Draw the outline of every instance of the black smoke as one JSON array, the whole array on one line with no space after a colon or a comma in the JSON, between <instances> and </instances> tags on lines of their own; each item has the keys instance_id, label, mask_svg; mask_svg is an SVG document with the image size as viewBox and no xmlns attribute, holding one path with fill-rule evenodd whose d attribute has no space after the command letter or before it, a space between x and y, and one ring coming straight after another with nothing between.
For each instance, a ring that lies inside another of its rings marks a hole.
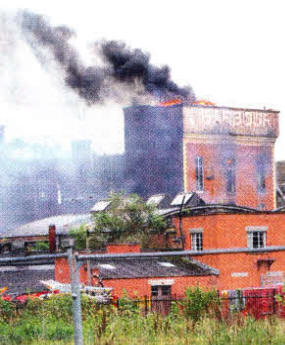
<instances>
[{"instance_id":1,"label":"black smoke","mask_svg":"<svg viewBox=\"0 0 285 345\"><path fill-rule=\"evenodd\" d=\"M80 59L79 55L73 46L69 42L71 38L75 34L74 31L65 26L53 27L49 24L48 20L43 16L24 11L19 16L22 30L30 45L35 48L35 42L41 47L46 48L51 52L55 60L64 71L64 77L66 85L76 91L80 97L84 99L88 104L103 102L106 97L112 95L112 92L106 92L107 89L111 90L112 88L121 83L132 87L140 83L143 87L144 93L151 95L161 101L174 98L178 98L184 101L192 101L196 99L191 87L181 88L171 80L169 66L157 67L150 63L150 56L139 49L130 49L123 42L111 41L96 42L94 45L96 52L100 54L105 64L105 67L93 66L85 66Z\"/></svg>"},{"instance_id":2,"label":"black smoke","mask_svg":"<svg viewBox=\"0 0 285 345\"><path fill-rule=\"evenodd\" d=\"M132 83L136 80L140 80L144 86L146 92L151 94L160 99L165 100L171 98L179 98L183 100L193 101L195 98L192 89L189 87L179 88L171 79L170 74L170 70L168 66L158 67L150 64L150 56L139 49L131 49L127 47L125 43L116 41L108 41L102 43L101 48L102 55L111 67L112 75L117 81Z\"/></svg>"},{"instance_id":3,"label":"black smoke","mask_svg":"<svg viewBox=\"0 0 285 345\"><path fill-rule=\"evenodd\" d=\"M85 67L81 61L78 54L69 42L70 38L75 34L72 30L64 26L54 27L50 26L49 22L42 16L34 14L30 12L24 11L19 14L21 26L24 35L32 46L36 43L31 39L31 35L35 39L37 44L50 50L56 61L62 68L64 72L66 85L76 91L80 97L86 100L90 104L101 101L100 94L104 78L104 69L95 67Z\"/></svg>"}]
</instances>

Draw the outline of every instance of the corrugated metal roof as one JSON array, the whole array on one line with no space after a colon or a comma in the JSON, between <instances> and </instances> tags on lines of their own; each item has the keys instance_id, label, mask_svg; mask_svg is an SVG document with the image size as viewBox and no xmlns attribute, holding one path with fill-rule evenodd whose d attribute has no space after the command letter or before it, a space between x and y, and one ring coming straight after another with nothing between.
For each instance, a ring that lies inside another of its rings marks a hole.
<instances>
[{"instance_id":1,"label":"corrugated metal roof","mask_svg":"<svg viewBox=\"0 0 285 345\"><path fill-rule=\"evenodd\" d=\"M31 222L11 230L5 233L1 234L0 238L1 237L9 238L11 237L34 236L43 236L48 235L49 225L54 224L56 227L56 234L67 234L71 228L77 227L83 224L88 224L92 222L91 214L68 214L66 215L62 215L50 217Z\"/></svg>"},{"instance_id":2,"label":"corrugated metal roof","mask_svg":"<svg viewBox=\"0 0 285 345\"><path fill-rule=\"evenodd\" d=\"M167 261L162 262L155 258L150 259L123 259L109 260L103 263L105 264L94 265L93 268L99 269L100 276L104 279L129 278L156 277L189 276L214 275L218 274L216 270L206 265L202 265L195 260L189 259L185 259L183 262L179 261L175 262Z\"/></svg>"}]
</instances>

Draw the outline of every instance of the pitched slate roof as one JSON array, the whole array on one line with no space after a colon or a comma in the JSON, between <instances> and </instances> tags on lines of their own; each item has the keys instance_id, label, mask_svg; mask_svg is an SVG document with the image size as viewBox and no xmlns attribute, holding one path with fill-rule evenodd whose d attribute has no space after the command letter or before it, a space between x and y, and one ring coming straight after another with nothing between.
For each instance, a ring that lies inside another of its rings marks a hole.
<instances>
[{"instance_id":1,"label":"pitched slate roof","mask_svg":"<svg viewBox=\"0 0 285 345\"><path fill-rule=\"evenodd\" d=\"M19 295L25 293L29 290L32 292L38 291L42 291L46 289L44 285L39 281L44 280L54 279L54 265L41 265L37 266L33 265L34 266L0 266L0 288L7 286L8 288L6 294L12 294Z\"/></svg>"},{"instance_id":2,"label":"pitched slate roof","mask_svg":"<svg viewBox=\"0 0 285 345\"><path fill-rule=\"evenodd\" d=\"M185 258L178 260L168 260L155 258L149 259L144 258L140 259L120 259L104 261L104 263L93 265L93 268L99 269L99 272L103 279L133 278L156 277L195 276L212 275L217 275L219 274L218 270L192 259Z\"/></svg>"}]
</instances>

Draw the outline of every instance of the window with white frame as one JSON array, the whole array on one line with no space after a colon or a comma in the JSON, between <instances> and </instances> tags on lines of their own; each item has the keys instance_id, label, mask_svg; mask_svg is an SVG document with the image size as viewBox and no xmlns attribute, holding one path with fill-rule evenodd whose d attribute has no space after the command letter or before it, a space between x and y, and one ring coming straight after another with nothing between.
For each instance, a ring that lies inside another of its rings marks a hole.
<instances>
[{"instance_id":1,"label":"window with white frame","mask_svg":"<svg viewBox=\"0 0 285 345\"><path fill-rule=\"evenodd\" d=\"M266 235L267 227L247 227L247 234L248 244L248 248L252 249L265 248L266 246Z\"/></svg>"},{"instance_id":2,"label":"window with white frame","mask_svg":"<svg viewBox=\"0 0 285 345\"><path fill-rule=\"evenodd\" d=\"M191 241L191 249L194 251L202 251L203 249L203 234L202 229L192 229L191 231L190 229Z\"/></svg>"}]
</instances>

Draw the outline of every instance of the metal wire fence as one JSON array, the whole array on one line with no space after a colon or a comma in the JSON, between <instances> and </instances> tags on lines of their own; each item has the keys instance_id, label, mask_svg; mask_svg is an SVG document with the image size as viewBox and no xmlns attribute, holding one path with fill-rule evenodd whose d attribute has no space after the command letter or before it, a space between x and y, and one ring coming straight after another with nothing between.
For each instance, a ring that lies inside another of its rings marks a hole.
<instances>
[{"instance_id":1,"label":"metal wire fence","mask_svg":"<svg viewBox=\"0 0 285 345\"><path fill-rule=\"evenodd\" d=\"M223 297L223 295L219 295L219 309L221 317L225 319L233 317L237 313L243 314L244 316L249 315L257 319L275 315L275 316L285 318L285 305L283 301L284 297L284 293L278 289L271 289L268 291L256 291L251 295L247 290L239 295L241 296L233 297ZM145 296L141 298L128 301L128 308L134 307L140 309L145 315L151 312L159 313L163 315L167 315L177 306L182 308L185 296L170 296L166 298L155 298L152 296ZM126 310L126 303L125 299L114 299L112 302L115 307L119 310Z\"/></svg>"},{"instance_id":2,"label":"metal wire fence","mask_svg":"<svg viewBox=\"0 0 285 345\"><path fill-rule=\"evenodd\" d=\"M170 256L183 256L188 253L187 251L173 252L163 252L136 254L134 253L122 254L76 255L72 252L72 248L68 248L66 252L58 254L38 255L23 257L12 257L0 258L0 266L7 266L12 264L19 263L26 265L36 264L41 260L67 257L70 269L71 293L73 301L74 339L75 345L83 345L81 307L79 269L86 260L91 260L99 262L113 258L127 258L142 257L146 258ZM281 286L277 288L249 289L241 291L235 294L230 292L230 295L219 294L220 312L222 317L226 318L230 317L236 313L242 313L245 315L251 315L258 319L273 315L281 317L285 317L285 304L283 303L285 294ZM179 307L183 301L183 296L173 296L169 295L162 298L155 296L145 296L140 299L132 300L131 305L139 307L144 313L155 312L165 315L169 314L175 305ZM111 302L119 309L125 307L122 299L118 299Z\"/></svg>"}]
</instances>

